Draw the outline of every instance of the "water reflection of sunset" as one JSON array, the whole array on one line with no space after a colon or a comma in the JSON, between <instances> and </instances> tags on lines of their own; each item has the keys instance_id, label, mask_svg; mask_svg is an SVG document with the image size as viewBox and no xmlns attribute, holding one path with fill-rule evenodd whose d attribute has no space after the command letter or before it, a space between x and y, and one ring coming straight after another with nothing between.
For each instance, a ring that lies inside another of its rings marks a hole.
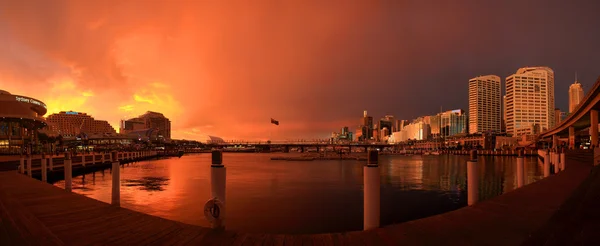
<instances>
[{"instance_id":1,"label":"water reflection of sunset","mask_svg":"<svg viewBox=\"0 0 600 246\"><path fill-rule=\"evenodd\" d=\"M229 229L251 232L288 233L314 233L358 230L362 229L363 161L314 161L310 162L270 161L271 154L225 154L223 159L227 172L227 225ZM381 209L383 225L405 221L441 213L466 205L466 156L380 156L382 180ZM195 225L210 226L203 215L203 205L210 197L210 155L200 154L175 158L140 162L126 165L121 168L121 206L134 210ZM483 200L511 190L514 159L498 157L480 157L478 164L481 179L480 191ZM74 191L107 203L111 200L111 180L110 169L74 178ZM526 159L527 180L535 180L540 174L533 159ZM65 186L63 181L54 184L60 187Z\"/></svg>"}]
</instances>

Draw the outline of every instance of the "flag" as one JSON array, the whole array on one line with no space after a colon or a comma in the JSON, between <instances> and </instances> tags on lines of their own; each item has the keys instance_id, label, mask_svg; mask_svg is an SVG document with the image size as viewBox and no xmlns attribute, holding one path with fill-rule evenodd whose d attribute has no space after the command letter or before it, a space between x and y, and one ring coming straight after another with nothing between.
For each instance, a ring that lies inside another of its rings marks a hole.
<instances>
[{"instance_id":1,"label":"flag","mask_svg":"<svg viewBox=\"0 0 600 246\"><path fill-rule=\"evenodd\" d=\"M276 119L271 118L271 123L277 125L279 125L279 121L275 120Z\"/></svg>"}]
</instances>

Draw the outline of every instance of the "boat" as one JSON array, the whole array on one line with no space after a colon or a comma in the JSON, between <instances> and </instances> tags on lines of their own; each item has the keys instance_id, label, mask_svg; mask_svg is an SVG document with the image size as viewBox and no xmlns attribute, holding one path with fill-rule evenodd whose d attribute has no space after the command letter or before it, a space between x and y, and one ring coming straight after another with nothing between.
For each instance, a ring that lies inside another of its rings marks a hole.
<instances>
[{"instance_id":1,"label":"boat","mask_svg":"<svg viewBox=\"0 0 600 246\"><path fill-rule=\"evenodd\" d=\"M422 153L424 154L422 155L428 155L432 154L428 151L426 151Z\"/></svg>"},{"instance_id":2,"label":"boat","mask_svg":"<svg viewBox=\"0 0 600 246\"><path fill-rule=\"evenodd\" d=\"M431 155L440 155L441 153L440 152L436 150L436 151L431 152Z\"/></svg>"}]
</instances>

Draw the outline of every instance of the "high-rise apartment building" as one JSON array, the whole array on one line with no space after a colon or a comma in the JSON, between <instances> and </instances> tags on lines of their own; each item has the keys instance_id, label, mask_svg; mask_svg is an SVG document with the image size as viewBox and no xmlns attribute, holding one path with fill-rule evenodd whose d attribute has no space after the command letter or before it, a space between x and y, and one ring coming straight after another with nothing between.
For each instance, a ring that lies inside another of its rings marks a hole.
<instances>
[{"instance_id":1,"label":"high-rise apartment building","mask_svg":"<svg viewBox=\"0 0 600 246\"><path fill-rule=\"evenodd\" d=\"M582 87L580 83L576 80L569 88L569 113L572 113L583 99L584 97L584 92Z\"/></svg>"},{"instance_id":2,"label":"high-rise apartment building","mask_svg":"<svg viewBox=\"0 0 600 246\"><path fill-rule=\"evenodd\" d=\"M556 108L555 111L554 117L555 121L555 125L561 124L560 123L562 120L562 115L563 115L559 108Z\"/></svg>"},{"instance_id":3,"label":"high-rise apartment building","mask_svg":"<svg viewBox=\"0 0 600 246\"><path fill-rule=\"evenodd\" d=\"M502 104L501 81L499 76L493 75L486 75L473 78L469 80L469 133L473 134L476 133L493 132L497 133L501 132L502 124Z\"/></svg>"},{"instance_id":4,"label":"high-rise apartment building","mask_svg":"<svg viewBox=\"0 0 600 246\"><path fill-rule=\"evenodd\" d=\"M107 121L101 120L96 120L85 113L71 111L65 112L63 112L52 114L46 117L46 120L51 130L63 136L75 136L81 133L84 133L88 135L93 134L116 134L115 130Z\"/></svg>"},{"instance_id":5,"label":"high-rise apartment building","mask_svg":"<svg viewBox=\"0 0 600 246\"><path fill-rule=\"evenodd\" d=\"M125 120L121 122L121 133L127 133L133 131L141 130L146 129L157 129L159 133L158 136L167 139L171 139L171 123L169 119L165 117L162 113L148 111L136 118Z\"/></svg>"},{"instance_id":6,"label":"high-rise apartment building","mask_svg":"<svg viewBox=\"0 0 600 246\"><path fill-rule=\"evenodd\" d=\"M361 120L362 136L364 140L368 140L372 138L373 138L373 117L369 116L368 115L366 110L365 110L363 115L363 119Z\"/></svg>"},{"instance_id":7,"label":"high-rise apartment building","mask_svg":"<svg viewBox=\"0 0 600 246\"><path fill-rule=\"evenodd\" d=\"M506 95L504 95L502 101L502 124L501 129L502 127L502 132L506 132L506 100Z\"/></svg>"},{"instance_id":8,"label":"high-rise apartment building","mask_svg":"<svg viewBox=\"0 0 600 246\"><path fill-rule=\"evenodd\" d=\"M542 132L553 127L555 122L554 113L555 115L554 82L554 74L553 70L547 67L525 67L517 70L515 74L511 75L506 78L506 132L514 136L520 136L526 134L532 134L538 132Z\"/></svg>"}]
</instances>

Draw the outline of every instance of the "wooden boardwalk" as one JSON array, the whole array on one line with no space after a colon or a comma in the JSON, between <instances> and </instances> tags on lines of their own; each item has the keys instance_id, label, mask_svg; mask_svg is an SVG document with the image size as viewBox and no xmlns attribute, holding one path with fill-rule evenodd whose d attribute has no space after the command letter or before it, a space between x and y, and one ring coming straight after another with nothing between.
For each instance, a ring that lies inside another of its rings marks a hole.
<instances>
[{"instance_id":1,"label":"wooden boardwalk","mask_svg":"<svg viewBox=\"0 0 600 246\"><path fill-rule=\"evenodd\" d=\"M160 218L111 205L73 193L14 172L0 172L0 245L518 245L533 236L541 241L547 241L549 231L562 233L556 225L554 216L562 204L567 208L574 208L569 203L584 189L587 198L586 209L597 209L600 192L600 181L594 175L590 176L591 163L568 158L566 171L494 198L467 207L443 214L409 222L366 231L327 234L299 235L251 234L241 232L219 231ZM595 210L594 216L600 214Z\"/></svg>"}]
</instances>

